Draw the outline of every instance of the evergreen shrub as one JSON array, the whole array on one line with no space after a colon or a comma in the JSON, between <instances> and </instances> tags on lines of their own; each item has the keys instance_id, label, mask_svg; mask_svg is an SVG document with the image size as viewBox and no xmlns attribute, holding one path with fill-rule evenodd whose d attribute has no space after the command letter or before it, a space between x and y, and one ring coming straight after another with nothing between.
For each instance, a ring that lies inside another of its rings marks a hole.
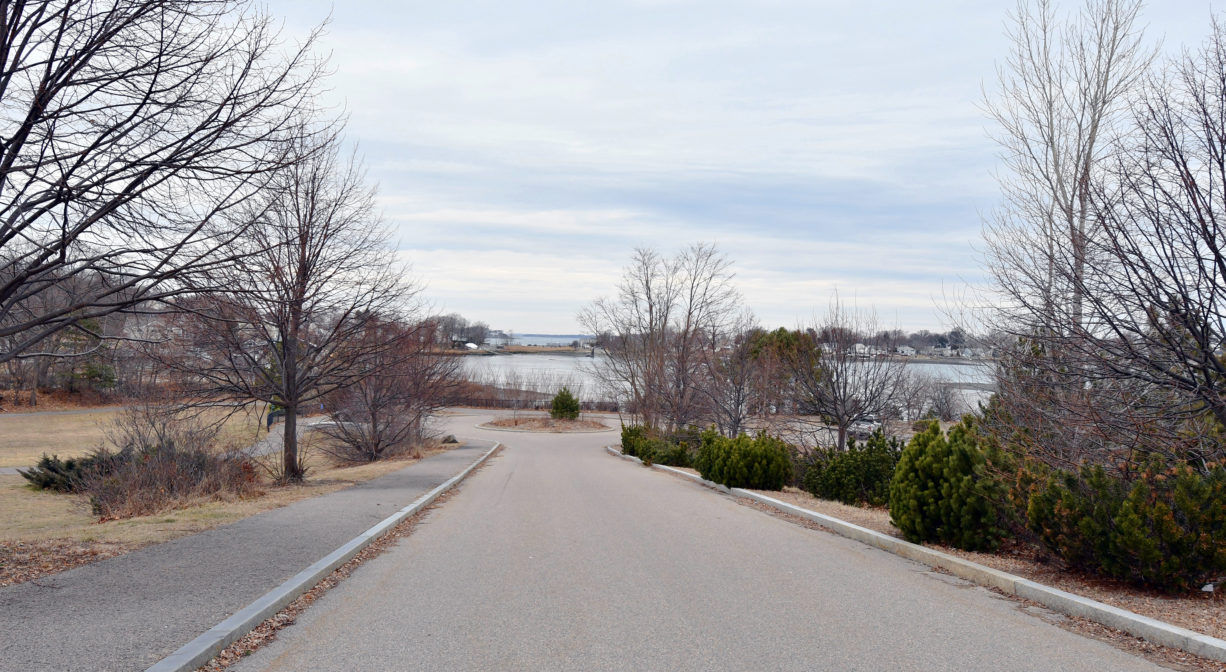
<instances>
[{"instance_id":1,"label":"evergreen shrub","mask_svg":"<svg viewBox=\"0 0 1226 672\"><path fill-rule=\"evenodd\" d=\"M105 462L95 453L82 458L61 459L56 455L49 456L44 454L35 466L27 470L18 470L19 474L38 489L62 492L77 492L86 476L95 473Z\"/></svg>"},{"instance_id":2,"label":"evergreen shrub","mask_svg":"<svg viewBox=\"0 0 1226 672\"><path fill-rule=\"evenodd\" d=\"M648 428L642 425L623 425L622 426L621 441L622 453L629 456L639 457L639 454L647 440L650 438Z\"/></svg>"},{"instance_id":3,"label":"evergreen shrub","mask_svg":"<svg viewBox=\"0 0 1226 672\"><path fill-rule=\"evenodd\" d=\"M551 417L554 419L560 419L573 420L578 419L581 410L580 403L576 397L571 393L568 387L564 386L552 399L551 410Z\"/></svg>"},{"instance_id":4,"label":"evergreen shrub","mask_svg":"<svg viewBox=\"0 0 1226 672\"><path fill-rule=\"evenodd\" d=\"M768 490L780 490L790 478L792 473L792 464L787 444L780 439L763 434L752 437L742 434L732 439L721 436L713 428L703 433L702 444L694 461L694 466L705 479L731 487Z\"/></svg>"},{"instance_id":5,"label":"evergreen shrub","mask_svg":"<svg viewBox=\"0 0 1226 672\"><path fill-rule=\"evenodd\" d=\"M935 541L968 550L995 549L1004 533L995 503L1001 497L1000 484L989 476L986 469L986 452L982 447L972 419L968 417L944 435L936 422L914 437L902 452L889 489L889 505L892 521L910 542Z\"/></svg>"},{"instance_id":6,"label":"evergreen shrub","mask_svg":"<svg viewBox=\"0 0 1226 672\"><path fill-rule=\"evenodd\" d=\"M1085 466L1078 472L1056 471L1031 495L1027 512L1029 526L1045 547L1073 567L1167 591L1179 591L1197 587L1226 573L1226 469L1217 464L1202 474L1183 464L1169 469L1156 462L1146 466L1130 480L1106 472L1101 465Z\"/></svg>"},{"instance_id":7,"label":"evergreen shrub","mask_svg":"<svg viewBox=\"0 0 1226 672\"><path fill-rule=\"evenodd\" d=\"M888 503L890 484L903 447L902 441L888 436L879 428L862 444L858 444L854 439L850 439L846 450L831 449L817 451L804 474L802 484L804 489L819 498L833 500L852 505L863 504L882 506Z\"/></svg>"},{"instance_id":8,"label":"evergreen shrub","mask_svg":"<svg viewBox=\"0 0 1226 672\"><path fill-rule=\"evenodd\" d=\"M647 464L658 464L682 467L690 467L692 463L691 452L687 439L689 435L685 433L663 437L654 435L647 427L640 425L622 426L622 450L623 454L637 457Z\"/></svg>"}]
</instances>

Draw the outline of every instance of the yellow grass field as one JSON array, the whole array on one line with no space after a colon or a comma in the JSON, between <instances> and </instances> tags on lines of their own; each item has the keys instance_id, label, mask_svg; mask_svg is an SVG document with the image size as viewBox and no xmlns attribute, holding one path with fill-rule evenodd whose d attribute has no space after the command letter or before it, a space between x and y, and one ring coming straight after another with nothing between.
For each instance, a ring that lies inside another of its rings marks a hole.
<instances>
[{"instance_id":1,"label":"yellow grass field","mask_svg":"<svg viewBox=\"0 0 1226 672\"><path fill-rule=\"evenodd\" d=\"M0 511L6 512L0 519L0 542L26 542L62 539L84 542L104 542L136 547L168 540L228 523L303 499L336 491L407 466L414 460L390 460L356 467L338 468L319 465L308 474L308 481L302 485L266 486L262 496L245 500L203 501L191 507L135 518L101 522L92 514L86 497L34 490L20 475L0 475Z\"/></svg>"},{"instance_id":2,"label":"yellow grass field","mask_svg":"<svg viewBox=\"0 0 1226 672\"><path fill-rule=\"evenodd\" d=\"M32 467L44 453L65 458L83 456L104 443L106 429L122 410L118 406L87 410L43 413L0 413L0 467ZM226 421L219 438L223 445L245 446L253 443L264 435L257 408L236 413ZM214 417L221 418L222 410L205 411Z\"/></svg>"},{"instance_id":3,"label":"yellow grass field","mask_svg":"<svg viewBox=\"0 0 1226 672\"><path fill-rule=\"evenodd\" d=\"M329 493L409 465L415 460L399 459L352 467L338 467L312 446L320 438L309 432L300 440L300 448L307 457L308 478L305 484L284 486L266 485L258 497L220 501L204 500L187 507L156 515L98 523L85 496L37 491L19 475L0 475L0 539L0 543L46 541L50 539L121 544L126 547L135 547L197 532L303 499ZM105 442L105 432L123 409L113 407L76 412L28 414L0 414L0 466L21 468L34 465L43 453L69 457L82 456ZM266 435L257 410L232 414L222 427L219 443L224 446L247 446ZM280 456L274 454L263 458L274 463ZM442 448L432 447L422 454L440 452ZM220 419L222 411L210 410L214 417Z\"/></svg>"}]
</instances>

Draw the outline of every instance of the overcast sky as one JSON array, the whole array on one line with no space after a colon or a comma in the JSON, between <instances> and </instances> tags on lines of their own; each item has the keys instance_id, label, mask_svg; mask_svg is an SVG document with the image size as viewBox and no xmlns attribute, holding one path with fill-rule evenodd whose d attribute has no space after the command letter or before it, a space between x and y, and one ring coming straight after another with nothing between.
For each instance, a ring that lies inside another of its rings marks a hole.
<instances>
[{"instance_id":1,"label":"overcast sky","mask_svg":"<svg viewBox=\"0 0 1226 672\"><path fill-rule=\"evenodd\" d=\"M693 241L715 242L734 262L737 286L763 325L793 327L825 309L836 289L843 300L875 309L884 327L945 329L938 307L952 291L982 278L977 251L982 217L997 202L996 153L979 103L1007 49L1002 30L1011 0L746 1L688 0L341 2L274 0L267 5L293 38L332 15L320 47L333 68L324 103L348 114L347 138L358 145L399 249L436 308L519 333L578 333L575 315L591 299L612 293L635 246L650 246L668 254ZM1207 36L1210 4L1201 0L1166 0L1145 9L1147 34L1172 48Z\"/></svg>"}]
</instances>

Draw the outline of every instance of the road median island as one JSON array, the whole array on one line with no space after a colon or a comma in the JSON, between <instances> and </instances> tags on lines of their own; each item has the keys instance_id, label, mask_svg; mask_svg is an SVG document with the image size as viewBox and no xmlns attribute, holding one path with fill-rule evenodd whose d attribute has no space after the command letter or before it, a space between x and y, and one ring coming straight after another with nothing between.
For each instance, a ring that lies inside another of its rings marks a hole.
<instances>
[{"instance_id":1,"label":"road median island","mask_svg":"<svg viewBox=\"0 0 1226 672\"><path fill-rule=\"evenodd\" d=\"M1196 632L1054 588L933 549L877 532L827 515L801 508L755 492L738 488L730 488L704 479L693 473L663 465L649 465L654 469L681 476L723 493L753 501L789 515L809 520L834 533L932 567L939 568L967 581L1036 603L1060 613L1093 621L1160 645L1175 648L1211 660L1226 662L1226 641ZM624 455L613 445L605 448L612 456L642 464L637 457Z\"/></svg>"}]
</instances>

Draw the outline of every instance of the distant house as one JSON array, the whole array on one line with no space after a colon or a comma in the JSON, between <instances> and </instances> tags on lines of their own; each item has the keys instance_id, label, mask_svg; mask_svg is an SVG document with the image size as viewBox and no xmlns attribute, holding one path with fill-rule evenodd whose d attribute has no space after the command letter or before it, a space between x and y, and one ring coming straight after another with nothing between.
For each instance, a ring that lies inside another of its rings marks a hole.
<instances>
[{"instance_id":1,"label":"distant house","mask_svg":"<svg viewBox=\"0 0 1226 672\"><path fill-rule=\"evenodd\" d=\"M897 353L903 356L914 356L917 354L917 350L913 347L904 345L905 346L900 346L896 349Z\"/></svg>"},{"instance_id":2,"label":"distant house","mask_svg":"<svg viewBox=\"0 0 1226 672\"><path fill-rule=\"evenodd\" d=\"M856 356L862 356L866 357L872 354L872 349L868 346L862 343L855 343L852 347L852 354Z\"/></svg>"}]
</instances>

